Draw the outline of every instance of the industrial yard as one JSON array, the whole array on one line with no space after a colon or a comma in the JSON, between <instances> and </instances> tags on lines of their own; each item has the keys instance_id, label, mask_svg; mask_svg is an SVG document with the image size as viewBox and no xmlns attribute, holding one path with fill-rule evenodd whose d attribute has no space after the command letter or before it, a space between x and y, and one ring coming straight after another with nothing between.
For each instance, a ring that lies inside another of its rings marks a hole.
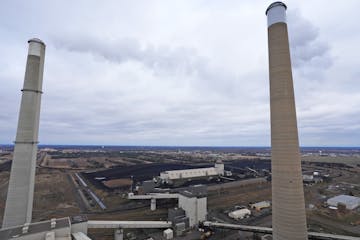
<instances>
[{"instance_id":1,"label":"industrial yard","mask_svg":"<svg viewBox=\"0 0 360 240\"><path fill-rule=\"evenodd\" d=\"M150 200L132 200L127 195L132 192L137 196L148 195L149 182L153 182L152 191L177 193L194 185L204 185L207 189L207 213L206 220L214 222L271 227L271 166L268 149L192 149L188 150L170 149L144 149L88 148L52 148L44 147L39 150L37 165L33 219L39 221L54 217L83 215L92 220L100 219L107 220L168 220L168 210L178 206L178 199L156 199L156 208L151 211ZM339 207L328 207L327 200L334 196L343 195L360 196L359 176L360 168L360 160L359 153L346 151L341 152L333 151L327 155L319 156L318 150L313 150L311 154L306 150L303 150L303 168L306 209L310 231L333 233L354 236L359 236L360 216L359 207L350 210ZM224 174L226 170L232 176L204 177L195 178L183 182L180 186L167 184L162 185L156 180L163 172L175 170L194 171L211 168L219 158L224 166ZM3 212L11 159L11 148L2 147L0 185L2 198L0 211ZM159 235L159 231L129 229L124 231L127 239L142 239ZM95 229L88 233L95 239L113 239L113 230ZM221 239L224 235L239 236L237 231L226 229L214 229L210 239ZM195 229L189 228L183 235L195 239L202 234ZM253 234L242 232L243 237L253 238ZM45 158L47 162L52 162L52 165L44 164ZM101 168L93 167L104 164Z\"/></svg>"},{"instance_id":2,"label":"industrial yard","mask_svg":"<svg viewBox=\"0 0 360 240\"><path fill-rule=\"evenodd\" d=\"M3 55L0 77L3 81L1 126L2 130L0 150L0 240L169 240L173 239L294 240L360 240L360 160L358 112L358 68L353 50L359 34L355 31L358 3L338 3L328 4L311 2L288 4L276 0L265 9L264 2L247 1L217 2L158 2L151 4L112 1L104 3L65 3L49 4L45 1L34 3L3 3L2 51ZM24 80L21 89L19 83L26 37L36 35L28 40ZM16 89L21 90L20 102L14 94ZM19 112L15 112L15 105L20 104ZM268 85L263 85L268 76Z\"/></svg>"}]
</instances>

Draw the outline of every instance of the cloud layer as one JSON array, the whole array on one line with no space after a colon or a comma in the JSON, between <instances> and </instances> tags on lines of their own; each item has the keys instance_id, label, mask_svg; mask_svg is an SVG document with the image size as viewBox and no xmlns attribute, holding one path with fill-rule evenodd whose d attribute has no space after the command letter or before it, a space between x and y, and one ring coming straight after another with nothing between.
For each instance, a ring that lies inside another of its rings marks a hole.
<instances>
[{"instance_id":1,"label":"cloud layer","mask_svg":"<svg viewBox=\"0 0 360 240\"><path fill-rule=\"evenodd\" d=\"M260 1L218 3L212 2L175 1L171 4L164 1L156 1L150 6L144 2L132 3L120 1L109 1L100 5L96 1L75 2L70 10L65 2L53 5L45 1L37 1L35 5L20 1L9 1L1 11L0 18L4 23L0 28L2 36L0 47L4 57L0 59L0 108L1 143L10 143L15 135L26 54L26 39L39 35L47 44L43 100L41 113L40 142L54 144L108 144L131 145L269 145L269 118L266 19L263 11L267 6ZM356 44L360 37L360 33L338 34L329 27L336 21L329 18L325 23L319 15L334 14L338 6L332 5L322 13L316 12L306 3L289 2L288 22L299 123L300 140L302 145L331 145L336 146L359 145L360 115L357 105L360 99L358 80L360 76L353 53L345 44ZM346 19L356 18L356 12L349 11ZM352 8L359 4L355 2L348 7ZM30 19L25 27L25 19ZM344 25L344 32L349 31Z\"/></svg>"}]
</instances>

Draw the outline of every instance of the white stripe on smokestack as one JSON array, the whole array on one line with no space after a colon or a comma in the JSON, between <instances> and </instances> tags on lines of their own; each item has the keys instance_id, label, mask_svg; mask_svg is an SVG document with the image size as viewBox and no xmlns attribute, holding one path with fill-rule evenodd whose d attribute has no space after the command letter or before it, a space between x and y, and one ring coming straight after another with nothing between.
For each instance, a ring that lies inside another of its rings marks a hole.
<instances>
[{"instance_id":1,"label":"white stripe on smokestack","mask_svg":"<svg viewBox=\"0 0 360 240\"><path fill-rule=\"evenodd\" d=\"M35 38L28 40L29 45L28 54L29 55L39 56L40 58L41 54L42 46L46 45L39 39Z\"/></svg>"},{"instance_id":2,"label":"white stripe on smokestack","mask_svg":"<svg viewBox=\"0 0 360 240\"><path fill-rule=\"evenodd\" d=\"M268 7L266 11L268 27L269 27L274 24L277 23L281 22L286 23L286 11L287 7L284 3L280 2L274 2Z\"/></svg>"},{"instance_id":3,"label":"white stripe on smokestack","mask_svg":"<svg viewBox=\"0 0 360 240\"><path fill-rule=\"evenodd\" d=\"M40 39L32 39L28 40L29 46L26 67L19 117L16 139L10 177L7 197L2 228L20 225L31 222L33 202L36 163L39 123L41 97L45 50L45 45Z\"/></svg>"},{"instance_id":4,"label":"white stripe on smokestack","mask_svg":"<svg viewBox=\"0 0 360 240\"><path fill-rule=\"evenodd\" d=\"M286 5L280 2L275 2L269 6L266 12L268 20L269 73L270 81L270 102L271 124L271 157L272 179L272 214L273 240L304 240L308 238L302 177L301 160L300 155L297 124L295 103L290 53L286 20Z\"/></svg>"}]
</instances>

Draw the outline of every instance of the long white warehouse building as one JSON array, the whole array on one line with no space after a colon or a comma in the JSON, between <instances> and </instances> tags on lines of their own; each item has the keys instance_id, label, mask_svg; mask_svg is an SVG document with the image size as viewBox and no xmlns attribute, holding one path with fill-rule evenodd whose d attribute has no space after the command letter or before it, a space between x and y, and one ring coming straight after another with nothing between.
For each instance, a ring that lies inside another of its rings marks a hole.
<instances>
[{"instance_id":1,"label":"long white warehouse building","mask_svg":"<svg viewBox=\"0 0 360 240\"><path fill-rule=\"evenodd\" d=\"M346 195L338 195L327 200L327 204L331 206L337 207L339 205L337 204L342 204L346 206L347 209L351 210L355 209L360 206L360 198L358 197Z\"/></svg>"},{"instance_id":2,"label":"long white warehouse building","mask_svg":"<svg viewBox=\"0 0 360 240\"><path fill-rule=\"evenodd\" d=\"M181 170L177 170L165 171L160 173L160 178L163 183L168 183L170 184L177 180L186 179L201 178L217 176L223 176L224 174L224 165L221 161L217 161L214 167L206 168L189 169Z\"/></svg>"}]
</instances>

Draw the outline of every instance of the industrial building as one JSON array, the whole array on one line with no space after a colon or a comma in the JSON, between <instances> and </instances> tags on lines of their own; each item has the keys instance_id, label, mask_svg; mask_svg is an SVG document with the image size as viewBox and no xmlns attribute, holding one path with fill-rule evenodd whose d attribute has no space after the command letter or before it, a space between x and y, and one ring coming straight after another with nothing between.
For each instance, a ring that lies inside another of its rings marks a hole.
<instances>
[{"instance_id":1,"label":"industrial building","mask_svg":"<svg viewBox=\"0 0 360 240\"><path fill-rule=\"evenodd\" d=\"M179 219L180 215L184 220L183 221L187 227L195 227L200 222L206 220L207 212L207 189L205 185L196 185L181 189L178 193L151 193L144 195L135 195L129 192L128 199L139 200L150 200L150 208L152 211L156 210L156 203L157 199L178 199L178 208L171 209L171 214L169 211L169 221L180 222L177 220L175 221L175 218Z\"/></svg>"},{"instance_id":2,"label":"industrial building","mask_svg":"<svg viewBox=\"0 0 360 240\"><path fill-rule=\"evenodd\" d=\"M206 220L207 212L207 196L206 186L199 186L191 189L191 191L187 190L181 191L179 194L179 202L178 204L180 208L184 209L186 215L189 219L189 223L190 227L193 227L197 225L201 222Z\"/></svg>"},{"instance_id":3,"label":"industrial building","mask_svg":"<svg viewBox=\"0 0 360 240\"><path fill-rule=\"evenodd\" d=\"M27 240L50 239L57 239L54 237L66 239L71 239L71 224L69 218L63 218L61 219L54 219L47 221L30 224L30 223L22 225L16 227L4 228L0 231L0 239L10 239L15 237L13 236L17 236L16 239L21 240Z\"/></svg>"},{"instance_id":4,"label":"industrial building","mask_svg":"<svg viewBox=\"0 0 360 240\"><path fill-rule=\"evenodd\" d=\"M168 211L168 221L171 222L176 236L182 236L190 227L189 222L189 218L187 217L184 209L175 207L177 208L170 208Z\"/></svg>"},{"instance_id":5,"label":"industrial building","mask_svg":"<svg viewBox=\"0 0 360 240\"><path fill-rule=\"evenodd\" d=\"M160 178L161 183L168 184L173 184L177 181L185 181L202 178L208 178L220 176L224 176L224 165L221 160L217 160L214 166L215 167L205 168L188 169L182 170L174 170L161 172L160 175L159 180Z\"/></svg>"},{"instance_id":6,"label":"industrial building","mask_svg":"<svg viewBox=\"0 0 360 240\"><path fill-rule=\"evenodd\" d=\"M322 182L323 180L323 178L319 175L311 174L313 175L307 174L303 174L302 177L303 177L303 181L305 184L318 183Z\"/></svg>"},{"instance_id":7,"label":"industrial building","mask_svg":"<svg viewBox=\"0 0 360 240\"><path fill-rule=\"evenodd\" d=\"M360 206L360 198L358 197L346 195L338 195L327 200L327 204L330 206L336 207L340 204L345 206L347 208L345 209L351 210L355 209Z\"/></svg>"},{"instance_id":8,"label":"industrial building","mask_svg":"<svg viewBox=\"0 0 360 240\"><path fill-rule=\"evenodd\" d=\"M51 220L34 223L27 223L22 225L5 228L0 229L0 239L3 240L11 239L22 240L91 240L87 235L88 229L114 229L114 239L119 240L123 240L123 229L167 229L172 227L172 223L165 221L91 221L81 216L77 216L71 218L67 217L58 219L51 219Z\"/></svg>"}]
</instances>

